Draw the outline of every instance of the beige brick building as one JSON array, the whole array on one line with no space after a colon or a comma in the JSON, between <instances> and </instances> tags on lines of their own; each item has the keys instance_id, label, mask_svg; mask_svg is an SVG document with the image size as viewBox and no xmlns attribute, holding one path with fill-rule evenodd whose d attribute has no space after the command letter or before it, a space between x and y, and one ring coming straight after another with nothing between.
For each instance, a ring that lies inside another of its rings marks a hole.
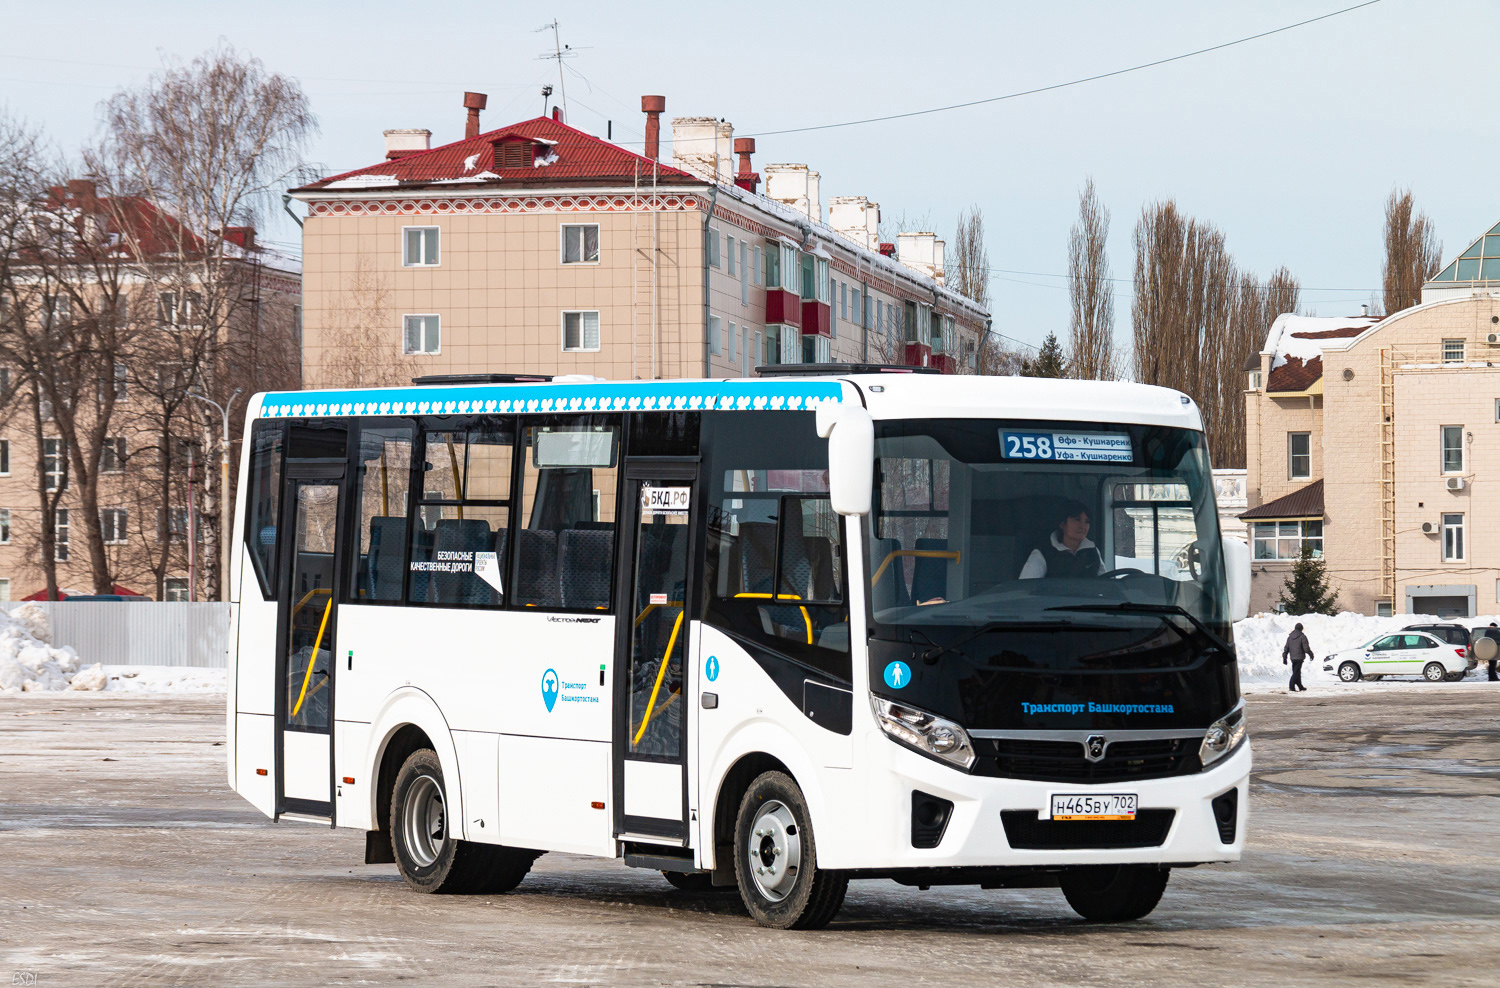
<instances>
[{"instance_id":1,"label":"beige brick building","mask_svg":"<svg viewBox=\"0 0 1500 988\"><path fill-rule=\"evenodd\" d=\"M641 155L545 116L481 134L477 120L483 96L468 93L469 125L465 139L433 149L428 131L387 131L386 161L293 190L309 209L304 227L305 385L399 384L424 375L466 373L582 374L624 379L747 375L763 364L841 361L924 364L952 372L972 368L989 314L945 285L942 242L931 234L902 234L900 246L878 243L879 205L859 196L821 200L821 175L805 165L767 165L765 190L749 164L755 141L732 139L732 125L708 117L673 120L673 162L658 161L661 97L645 97L647 143Z\"/></svg>"},{"instance_id":2,"label":"beige brick building","mask_svg":"<svg viewBox=\"0 0 1500 988\"><path fill-rule=\"evenodd\" d=\"M1464 616L1500 612L1500 515L1487 506L1500 491L1500 234L1480 238L1460 260L1475 252L1474 276L1459 285L1452 276L1458 261L1424 289L1423 303L1383 318L1322 319L1284 315L1276 321L1246 383L1247 479L1253 579L1252 610L1273 608L1297 552L1305 544L1324 557L1342 608L1367 613L1415 613ZM1492 241L1497 261L1494 281L1482 281L1477 275L1486 241Z\"/></svg>"}]
</instances>

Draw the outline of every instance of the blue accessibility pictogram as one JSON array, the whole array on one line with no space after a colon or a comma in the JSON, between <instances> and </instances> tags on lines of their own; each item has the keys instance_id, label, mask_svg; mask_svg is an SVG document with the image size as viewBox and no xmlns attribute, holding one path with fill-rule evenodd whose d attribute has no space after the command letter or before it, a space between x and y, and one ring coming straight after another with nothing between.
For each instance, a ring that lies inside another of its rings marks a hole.
<instances>
[{"instance_id":1,"label":"blue accessibility pictogram","mask_svg":"<svg viewBox=\"0 0 1500 988\"><path fill-rule=\"evenodd\" d=\"M705 675L709 682L715 682L719 674L719 661L715 655L709 655L705 664Z\"/></svg>"},{"instance_id":2,"label":"blue accessibility pictogram","mask_svg":"<svg viewBox=\"0 0 1500 988\"><path fill-rule=\"evenodd\" d=\"M544 672L541 683L542 695L547 711L551 712L556 704L559 693L559 680L558 675L554 669L550 668Z\"/></svg>"},{"instance_id":3,"label":"blue accessibility pictogram","mask_svg":"<svg viewBox=\"0 0 1500 988\"><path fill-rule=\"evenodd\" d=\"M899 661L893 661L887 665L884 671L884 680L888 687L895 689L901 689L907 685L911 677L910 669L906 663Z\"/></svg>"}]
</instances>

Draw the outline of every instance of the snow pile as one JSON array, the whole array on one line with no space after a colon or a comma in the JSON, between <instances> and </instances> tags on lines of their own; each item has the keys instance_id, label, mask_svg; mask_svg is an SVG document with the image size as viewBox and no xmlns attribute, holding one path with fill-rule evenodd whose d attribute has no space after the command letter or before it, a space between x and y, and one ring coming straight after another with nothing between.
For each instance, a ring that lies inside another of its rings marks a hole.
<instances>
[{"instance_id":1,"label":"snow pile","mask_svg":"<svg viewBox=\"0 0 1500 988\"><path fill-rule=\"evenodd\" d=\"M108 689L112 692L161 693L224 693L226 689L226 670L221 668L139 665L111 665L103 667L100 675L108 679Z\"/></svg>"},{"instance_id":2,"label":"snow pile","mask_svg":"<svg viewBox=\"0 0 1500 988\"><path fill-rule=\"evenodd\" d=\"M77 653L70 647L52 647L50 619L42 608L26 604L7 614L0 610L0 694L12 694L20 692L106 689L107 682L102 666L98 664L86 669L80 669Z\"/></svg>"},{"instance_id":3,"label":"snow pile","mask_svg":"<svg viewBox=\"0 0 1500 988\"><path fill-rule=\"evenodd\" d=\"M1332 615L1316 615L1259 614L1237 623L1234 629L1241 683L1245 684L1268 683L1285 683L1290 676L1290 667L1282 664L1282 650L1287 637L1297 623L1302 623L1316 659L1303 665L1303 681L1308 684L1335 682L1337 674L1323 671L1322 660L1330 653L1363 645L1378 636L1396 631L1414 624L1453 623L1469 628L1483 627L1500 618L1486 616L1464 619L1446 619L1421 615L1398 615L1390 617L1375 617L1349 612Z\"/></svg>"}]
</instances>

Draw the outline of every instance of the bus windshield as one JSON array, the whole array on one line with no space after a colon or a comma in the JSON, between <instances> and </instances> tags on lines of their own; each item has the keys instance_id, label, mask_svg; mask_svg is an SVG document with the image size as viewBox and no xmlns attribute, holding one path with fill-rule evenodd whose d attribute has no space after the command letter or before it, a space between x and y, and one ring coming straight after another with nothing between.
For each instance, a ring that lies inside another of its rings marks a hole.
<instances>
[{"instance_id":1,"label":"bus windshield","mask_svg":"<svg viewBox=\"0 0 1500 988\"><path fill-rule=\"evenodd\" d=\"M979 728L1204 727L1238 697L1225 577L1209 459L1201 432L1163 426L966 419L922 419L876 422L874 501L868 522L871 687ZM1129 717L1033 716L1037 705L1061 700L1151 703L1150 712Z\"/></svg>"}]
</instances>

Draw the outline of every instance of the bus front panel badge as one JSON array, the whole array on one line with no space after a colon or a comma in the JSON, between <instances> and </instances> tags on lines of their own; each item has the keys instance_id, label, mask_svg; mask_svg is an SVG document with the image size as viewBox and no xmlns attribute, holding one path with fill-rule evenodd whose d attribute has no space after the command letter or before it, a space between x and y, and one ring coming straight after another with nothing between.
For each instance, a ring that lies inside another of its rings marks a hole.
<instances>
[{"instance_id":1,"label":"bus front panel badge","mask_svg":"<svg viewBox=\"0 0 1500 988\"><path fill-rule=\"evenodd\" d=\"M893 689L900 689L908 684L910 677L910 669L905 662L893 661L887 665L884 671L884 678L886 685Z\"/></svg>"}]
</instances>

